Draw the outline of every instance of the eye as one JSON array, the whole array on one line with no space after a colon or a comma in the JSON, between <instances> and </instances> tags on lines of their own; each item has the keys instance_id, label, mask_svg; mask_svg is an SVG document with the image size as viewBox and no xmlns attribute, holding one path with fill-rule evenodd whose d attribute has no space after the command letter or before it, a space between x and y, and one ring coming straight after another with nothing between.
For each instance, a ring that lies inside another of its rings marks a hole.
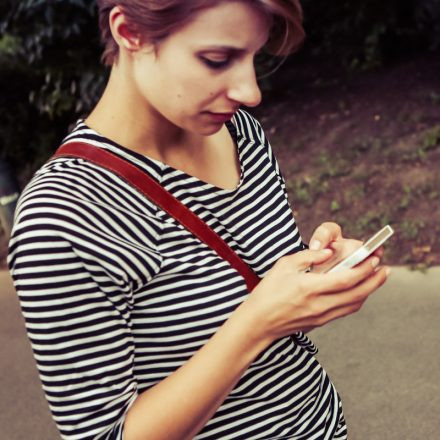
<instances>
[{"instance_id":1,"label":"eye","mask_svg":"<svg viewBox=\"0 0 440 440\"><path fill-rule=\"evenodd\" d=\"M201 61L210 68L213 69L221 69L226 67L230 63L230 59L228 59L220 61L215 61L208 58L202 57L200 57Z\"/></svg>"}]
</instances>

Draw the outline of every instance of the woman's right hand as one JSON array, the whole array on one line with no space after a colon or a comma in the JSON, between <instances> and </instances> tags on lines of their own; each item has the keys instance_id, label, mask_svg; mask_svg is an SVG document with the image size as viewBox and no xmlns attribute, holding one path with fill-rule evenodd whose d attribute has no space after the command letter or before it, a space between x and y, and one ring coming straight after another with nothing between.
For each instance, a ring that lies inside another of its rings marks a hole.
<instances>
[{"instance_id":1,"label":"woman's right hand","mask_svg":"<svg viewBox=\"0 0 440 440\"><path fill-rule=\"evenodd\" d=\"M309 331L333 320L350 314L359 310L370 294L383 284L386 280L389 272L388 268L384 267L377 269L380 260L377 255L372 256L354 268L334 273L320 273L306 272L307 268L324 262L331 257L332 251L327 249L317 251L307 250L280 258L264 277L242 305L256 319L257 325L254 329L260 337L272 340L292 334L298 331Z\"/></svg>"}]
</instances>

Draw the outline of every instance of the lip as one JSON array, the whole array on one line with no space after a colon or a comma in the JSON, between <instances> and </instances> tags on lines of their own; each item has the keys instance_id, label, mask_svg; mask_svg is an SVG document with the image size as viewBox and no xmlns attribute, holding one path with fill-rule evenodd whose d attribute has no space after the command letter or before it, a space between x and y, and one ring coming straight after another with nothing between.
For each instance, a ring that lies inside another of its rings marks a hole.
<instances>
[{"instance_id":1,"label":"lip","mask_svg":"<svg viewBox=\"0 0 440 440\"><path fill-rule=\"evenodd\" d=\"M229 120L233 117L234 113L219 113L207 112L208 115L212 118L217 121L223 122Z\"/></svg>"}]
</instances>

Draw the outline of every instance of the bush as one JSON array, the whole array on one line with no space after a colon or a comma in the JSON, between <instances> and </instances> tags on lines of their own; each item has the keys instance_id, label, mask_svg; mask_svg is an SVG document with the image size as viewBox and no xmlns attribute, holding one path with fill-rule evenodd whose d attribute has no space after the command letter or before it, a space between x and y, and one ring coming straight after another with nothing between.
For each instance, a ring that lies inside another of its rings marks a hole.
<instances>
[{"instance_id":1,"label":"bush","mask_svg":"<svg viewBox=\"0 0 440 440\"><path fill-rule=\"evenodd\" d=\"M70 123L90 110L103 90L107 74L99 63L100 51L95 0L1 0L0 7L0 107L4 122L0 129L0 158L9 160L20 175L30 176L51 154L64 136ZM363 69L375 67L409 52L440 48L440 0L348 0L333 2L326 0L303 0L308 47L302 52L330 60L331 63L353 69ZM266 77L262 83L266 91L276 89L276 82ZM283 69L290 68L288 62Z\"/></svg>"},{"instance_id":2,"label":"bush","mask_svg":"<svg viewBox=\"0 0 440 440\"><path fill-rule=\"evenodd\" d=\"M51 1L33 0L16 2L9 1L1 6L0 35L0 83L4 91L0 98L0 107L5 117L5 124L0 127L1 158L10 161L18 172L22 173L23 164L29 165L28 175L44 163L57 146L66 132L68 126L80 115L89 111L101 93L105 80L105 72L99 64L100 51L95 2L83 0L55 0Z\"/></svg>"},{"instance_id":3,"label":"bush","mask_svg":"<svg viewBox=\"0 0 440 440\"><path fill-rule=\"evenodd\" d=\"M308 51L316 56L330 58L334 62L351 69L368 69L373 68L411 53L429 50L437 50L440 46L440 0L349 0L334 2L314 0L303 0L305 19L305 25L308 37Z\"/></svg>"}]
</instances>

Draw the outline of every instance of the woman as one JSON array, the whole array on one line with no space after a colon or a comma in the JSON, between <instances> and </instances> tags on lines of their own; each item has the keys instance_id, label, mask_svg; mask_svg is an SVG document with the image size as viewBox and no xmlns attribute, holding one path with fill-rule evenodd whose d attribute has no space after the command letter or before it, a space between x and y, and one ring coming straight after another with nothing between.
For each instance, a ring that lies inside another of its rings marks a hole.
<instances>
[{"instance_id":1,"label":"woman","mask_svg":"<svg viewBox=\"0 0 440 440\"><path fill-rule=\"evenodd\" d=\"M279 55L294 50L303 38L300 7L296 0L227 1L209 0L100 0L100 26L105 46L104 61L112 66L109 83L100 101L85 121L81 120L65 141L84 141L96 147L109 150L150 175L216 231L263 280L249 295L242 277L224 260L161 209L113 173L78 158L53 158L38 171L20 198L8 260L48 402L62 436L68 439L346 439L346 429L340 399L326 374L313 355L317 351L304 332L358 310L369 295L386 280L388 268L378 268L380 252L355 268L338 274L320 274L360 243L342 238L339 226L326 222L313 233L310 250L305 249L293 218L280 169L259 123L239 106L255 107L262 101L253 66L254 55L266 46Z\"/></svg>"}]
</instances>

